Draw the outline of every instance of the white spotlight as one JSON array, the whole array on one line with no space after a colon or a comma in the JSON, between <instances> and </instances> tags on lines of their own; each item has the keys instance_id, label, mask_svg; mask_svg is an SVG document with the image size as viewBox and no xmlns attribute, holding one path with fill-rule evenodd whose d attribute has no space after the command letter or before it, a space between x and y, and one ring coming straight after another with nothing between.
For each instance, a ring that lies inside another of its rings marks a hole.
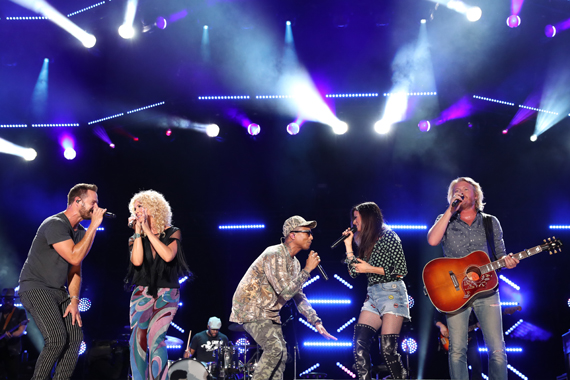
<instances>
[{"instance_id":1,"label":"white spotlight","mask_svg":"<svg viewBox=\"0 0 570 380\"><path fill-rule=\"evenodd\" d=\"M135 31L132 25L123 24L118 28L118 32L121 37L125 39L130 39L134 37L135 33Z\"/></svg>"},{"instance_id":2,"label":"white spotlight","mask_svg":"<svg viewBox=\"0 0 570 380\"><path fill-rule=\"evenodd\" d=\"M206 127L206 134L210 137L215 137L219 135L220 129L218 125L214 124L211 124Z\"/></svg>"},{"instance_id":3,"label":"white spotlight","mask_svg":"<svg viewBox=\"0 0 570 380\"><path fill-rule=\"evenodd\" d=\"M22 157L27 161L33 161L37 156L37 152L32 148L27 148L23 153Z\"/></svg>"},{"instance_id":4,"label":"white spotlight","mask_svg":"<svg viewBox=\"0 0 570 380\"><path fill-rule=\"evenodd\" d=\"M467 9L467 8L466 4L459 0L452 0L447 3L447 7L460 13L466 13Z\"/></svg>"},{"instance_id":5,"label":"white spotlight","mask_svg":"<svg viewBox=\"0 0 570 380\"><path fill-rule=\"evenodd\" d=\"M68 160L73 160L76 156L76 152L73 148L69 147L71 148L66 148L64 151L64 157Z\"/></svg>"},{"instance_id":6,"label":"white spotlight","mask_svg":"<svg viewBox=\"0 0 570 380\"><path fill-rule=\"evenodd\" d=\"M348 124L344 122L340 121L331 126L335 134L340 135L345 134L348 130Z\"/></svg>"},{"instance_id":7,"label":"white spotlight","mask_svg":"<svg viewBox=\"0 0 570 380\"><path fill-rule=\"evenodd\" d=\"M530 138L531 143L532 142L536 142L537 140L537 135L533 134Z\"/></svg>"},{"instance_id":8,"label":"white spotlight","mask_svg":"<svg viewBox=\"0 0 570 380\"><path fill-rule=\"evenodd\" d=\"M380 120L376 122L374 126L375 131L379 134L386 134L390 132L391 128L391 124L389 123L384 120Z\"/></svg>"},{"instance_id":9,"label":"white spotlight","mask_svg":"<svg viewBox=\"0 0 570 380\"><path fill-rule=\"evenodd\" d=\"M87 48L91 48L95 46L96 42L96 37L90 34L86 34L85 36L81 38L81 41L84 47L85 46Z\"/></svg>"},{"instance_id":10,"label":"white spotlight","mask_svg":"<svg viewBox=\"0 0 570 380\"><path fill-rule=\"evenodd\" d=\"M467 19L472 22L478 21L481 17L482 16L482 12L481 8L477 7L473 7L469 9L465 12Z\"/></svg>"},{"instance_id":11,"label":"white spotlight","mask_svg":"<svg viewBox=\"0 0 570 380\"><path fill-rule=\"evenodd\" d=\"M420 20L421 24L424 24L428 21L426 19L422 19Z\"/></svg>"}]
</instances>

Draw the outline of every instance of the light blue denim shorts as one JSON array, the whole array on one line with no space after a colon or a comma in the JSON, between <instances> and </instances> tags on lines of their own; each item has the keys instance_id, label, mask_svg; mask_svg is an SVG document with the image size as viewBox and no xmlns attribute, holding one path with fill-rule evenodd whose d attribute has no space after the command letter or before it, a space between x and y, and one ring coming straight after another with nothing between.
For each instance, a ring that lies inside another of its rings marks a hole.
<instances>
[{"instance_id":1,"label":"light blue denim shorts","mask_svg":"<svg viewBox=\"0 0 570 380\"><path fill-rule=\"evenodd\" d=\"M394 282L380 283L368 286L366 299L361 310L375 313L381 316L387 313L399 316L403 316L407 321L411 320L406 287L404 281L400 280Z\"/></svg>"}]
</instances>

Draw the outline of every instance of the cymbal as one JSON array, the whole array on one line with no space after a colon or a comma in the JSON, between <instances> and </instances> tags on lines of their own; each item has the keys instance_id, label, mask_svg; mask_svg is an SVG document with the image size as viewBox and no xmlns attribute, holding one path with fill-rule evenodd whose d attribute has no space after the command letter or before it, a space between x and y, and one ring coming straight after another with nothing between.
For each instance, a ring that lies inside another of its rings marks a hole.
<instances>
[{"instance_id":1,"label":"cymbal","mask_svg":"<svg viewBox=\"0 0 570 380\"><path fill-rule=\"evenodd\" d=\"M170 336L167 335L165 338L165 343L171 345L182 345L184 344L183 340L176 337Z\"/></svg>"},{"instance_id":2,"label":"cymbal","mask_svg":"<svg viewBox=\"0 0 570 380\"><path fill-rule=\"evenodd\" d=\"M228 328L229 330L235 332L243 332L245 331L242 324L234 323L233 323L228 326Z\"/></svg>"}]
</instances>

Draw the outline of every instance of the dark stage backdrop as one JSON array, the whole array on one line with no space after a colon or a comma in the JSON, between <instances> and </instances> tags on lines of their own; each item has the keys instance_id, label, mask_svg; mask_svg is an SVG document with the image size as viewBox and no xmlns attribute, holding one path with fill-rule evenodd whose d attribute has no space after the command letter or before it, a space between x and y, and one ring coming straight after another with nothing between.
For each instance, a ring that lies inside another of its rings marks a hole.
<instances>
[{"instance_id":1,"label":"dark stage backdrop","mask_svg":"<svg viewBox=\"0 0 570 380\"><path fill-rule=\"evenodd\" d=\"M182 305L173 322L185 329L184 335L171 327L168 334L185 340L189 329L196 333L205 329L209 316L219 316L223 322L222 331L235 340L241 336L228 330L231 299L237 284L252 261L268 246L279 243L282 222L295 213L318 221L312 248L319 252L331 280L319 280L304 289L310 298L348 298L353 303L343 306L314 306L328 330L345 342L352 340L352 325L338 334L336 329L358 314L365 295L365 277L350 280L342 263L343 249L331 250L329 246L349 224L349 207L364 201L377 201L388 223L432 224L438 214L445 210L447 185L457 176L470 176L481 183L488 203L484 211L496 215L502 223L507 250L514 253L536 245L551 234L548 224L569 224L569 128L557 127L541 136L535 144L528 140L533 126L524 124L503 137L501 130L509 121L499 114L481 114L468 129L466 121L450 122L422 135L414 124L400 123L389 136L375 135L371 127L380 105L349 100L337 106L337 111L352 127L346 135L336 137L325 125L306 123L299 135L290 137L285 131L286 119L261 114L262 133L253 139L242 127L220 123L223 132L215 140L193 131L177 130L168 139L158 127L126 126L140 141L135 142L108 129L117 147L113 151L86 127L69 130L75 137L78 156L73 162L64 159L57 140L63 129L3 130L0 136L18 144L36 148L39 157L31 163L10 155L0 155L0 196L3 202L0 217L0 286L14 286L40 221L64 209L68 190L79 181L98 184L100 204L118 215L117 220L106 220L83 267L83 295L93 301L91 309L83 314L85 337L88 348L93 340L120 339L128 322L128 293L121 288L128 262L128 201L140 189L153 189L163 193L173 208L174 224L182 229L184 249L195 279L182 285ZM507 270L502 273L521 287L520 297L505 289L503 300L519 297L523 310L504 319L505 330L521 319L542 330L528 339L507 337L507 347L523 347L523 353L509 353L509 363L530 378L552 378L565 372L561 337L569 328L569 283L565 274L569 261L565 252L551 257L546 252L522 262L515 270ZM441 255L441 249L427 245L425 231L400 231L410 274L404 279L414 300L411 323L405 325L405 332L419 343L419 350L409 357L413 375L437 379L447 376L446 358L437 351L436 331L432 326L433 309L422 291L421 270L428 261ZM348 378L335 364L352 365L352 348L305 348L302 342L321 338L296 320L284 328L290 344L296 332L302 355L297 364L298 373L320 362L318 371L328 373L329 378ZM219 231L218 224L264 223L264 230ZM336 273L355 286L351 290L332 277ZM568 244L570 237L566 231L555 235ZM292 364L288 365L286 378L292 378ZM182 352L171 351L171 358L178 358ZM297 256L304 265L306 251ZM31 358L38 353L30 348Z\"/></svg>"}]
</instances>

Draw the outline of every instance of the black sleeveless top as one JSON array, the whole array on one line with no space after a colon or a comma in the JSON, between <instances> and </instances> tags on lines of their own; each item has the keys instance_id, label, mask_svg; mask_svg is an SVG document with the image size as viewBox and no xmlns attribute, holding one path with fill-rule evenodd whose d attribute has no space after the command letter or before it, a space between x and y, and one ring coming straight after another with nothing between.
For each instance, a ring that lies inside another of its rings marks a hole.
<instances>
[{"instance_id":1,"label":"black sleeveless top","mask_svg":"<svg viewBox=\"0 0 570 380\"><path fill-rule=\"evenodd\" d=\"M170 227L164 231L164 236L159 237L160 241L167 246L176 240L178 248L176 255L172 261L166 262L157 253L154 258L149 237L141 237L143 245L144 256L142 265L136 266L130 262L128 273L125 279L126 287L139 286L148 286L150 295L157 297L158 288L180 288L179 277L192 276L188 268L180 240L171 236L180 229L174 227Z\"/></svg>"}]
</instances>

